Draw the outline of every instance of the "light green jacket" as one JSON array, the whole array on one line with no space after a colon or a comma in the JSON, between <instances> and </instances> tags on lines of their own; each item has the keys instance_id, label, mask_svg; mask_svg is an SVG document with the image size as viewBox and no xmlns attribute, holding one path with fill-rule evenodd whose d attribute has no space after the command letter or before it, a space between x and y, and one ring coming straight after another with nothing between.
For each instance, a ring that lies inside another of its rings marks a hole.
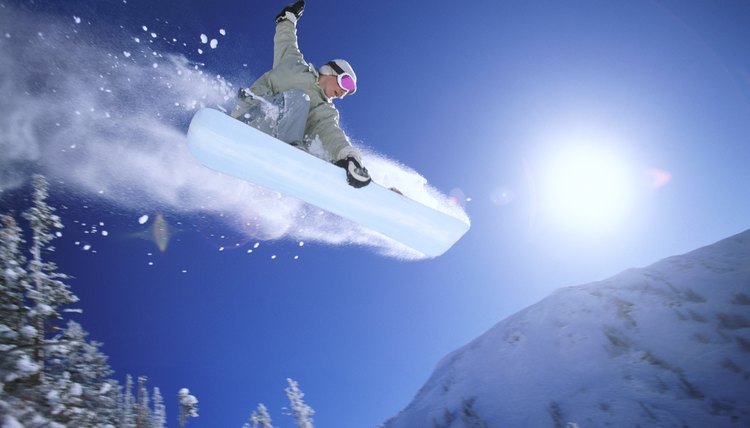
<instances>
[{"instance_id":1,"label":"light green jacket","mask_svg":"<svg viewBox=\"0 0 750 428\"><path fill-rule=\"evenodd\" d=\"M339 113L332 102L318 85L319 73L312 65L306 62L298 46L296 26L288 20L284 20L277 24L274 40L274 55L273 68L264 74L254 82L250 89L253 94L267 99L272 96L294 88L303 90L310 97L310 108L305 130L306 138L314 139L317 135L333 162L353 156L361 161L361 155L350 143L348 138L339 125Z\"/></svg>"}]
</instances>

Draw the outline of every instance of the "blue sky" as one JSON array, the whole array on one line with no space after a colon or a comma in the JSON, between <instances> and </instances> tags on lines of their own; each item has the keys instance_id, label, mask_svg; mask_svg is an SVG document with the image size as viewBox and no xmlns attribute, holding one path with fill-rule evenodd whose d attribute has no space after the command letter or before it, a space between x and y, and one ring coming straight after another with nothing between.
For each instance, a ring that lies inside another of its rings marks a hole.
<instances>
[{"instance_id":1,"label":"blue sky","mask_svg":"<svg viewBox=\"0 0 750 428\"><path fill-rule=\"evenodd\" d=\"M298 379L320 427L374 426L406 406L441 358L502 320L560 287L593 281L710 243L750 227L750 144L750 6L742 1L526 2L310 2L298 26L300 45L307 60L316 64L338 57L349 59L359 77L358 94L338 102L344 128L355 142L416 169L443 193L463 192L473 229L445 255L433 260L403 261L378 254L370 248L288 238L269 240L250 229L235 228L237 213L261 209L257 200L240 200L228 211L183 209L170 198L181 195L212 200L217 189L181 183L168 154L178 152L190 113L161 108L195 94L145 65L140 75L171 86L155 86L108 65L125 63L124 53L144 50L187 57L209 77L219 74L236 87L249 84L272 64L273 19L285 2L196 1L88 0L27 2L0 0L2 67L33 88L37 61L47 62L55 75L37 90L16 93L5 87L0 105L8 114L0 140L7 158L0 202L12 210L23 207L22 186L9 178L37 168L48 175L66 230L55 257L82 301L80 321L104 347L118 376L143 374L169 398L187 386L200 400L201 417L190 422L191 427L240 427L259 402L267 405L277 426L293 426L292 418L283 415L285 378ZM97 146L126 152L120 129L100 117L96 133L82 130L76 144L49 130L57 116L35 116L55 102L64 127L69 109L85 118L93 101L113 88L117 98L111 108L147 116L172 131L133 140L144 159L154 152L150 181L139 181L134 173L96 149L91 136L115 135ZM158 212L163 214L173 233L164 253L145 237ZM75 96L61 100L45 90L76 78L92 84L76 86ZM84 172L94 163L107 171L108 188L100 192ZM18 146L17 126L29 130L35 150ZM200 43L200 33L219 40L216 50ZM176 426L175 400L168 401L170 426ZM159 70L167 69L168 59L152 55ZM82 61L53 68L68 55ZM583 170L584 181L567 181ZM83 147L87 156L68 158ZM599 211L610 197L614 208Z\"/></svg>"}]
</instances>

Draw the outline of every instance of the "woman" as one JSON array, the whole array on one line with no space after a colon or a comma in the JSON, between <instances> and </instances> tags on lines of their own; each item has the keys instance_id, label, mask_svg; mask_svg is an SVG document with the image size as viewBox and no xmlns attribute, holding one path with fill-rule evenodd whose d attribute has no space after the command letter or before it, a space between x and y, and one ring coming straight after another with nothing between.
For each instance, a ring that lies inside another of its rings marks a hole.
<instances>
[{"instance_id":1,"label":"woman","mask_svg":"<svg viewBox=\"0 0 750 428\"><path fill-rule=\"evenodd\" d=\"M250 88L240 90L238 102L232 113L232 117L236 118L290 144L303 148L308 147L311 140L319 139L330 161L346 170L348 183L355 187L363 187L371 182L368 170L362 166L361 153L351 145L348 138L339 125L339 113L331 101L356 93L357 87L356 75L348 62L340 59L333 60L316 70L313 66L305 61L298 47L296 25L304 10L304 1L300 0L293 4L286 6L276 18L276 31L274 39L274 60L272 69L256 80Z\"/></svg>"}]
</instances>

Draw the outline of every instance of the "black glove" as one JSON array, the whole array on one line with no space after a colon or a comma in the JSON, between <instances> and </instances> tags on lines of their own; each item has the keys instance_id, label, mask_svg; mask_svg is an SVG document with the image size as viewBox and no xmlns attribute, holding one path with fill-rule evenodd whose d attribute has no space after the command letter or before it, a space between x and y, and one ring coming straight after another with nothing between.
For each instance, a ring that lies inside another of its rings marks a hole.
<instances>
[{"instance_id":1,"label":"black glove","mask_svg":"<svg viewBox=\"0 0 750 428\"><path fill-rule=\"evenodd\" d=\"M361 165L359 161L355 158L350 156L345 159L341 159L334 164L345 169L347 174L347 180L348 184L356 188L360 188L368 185L371 181L369 173L365 167Z\"/></svg>"},{"instance_id":2,"label":"black glove","mask_svg":"<svg viewBox=\"0 0 750 428\"><path fill-rule=\"evenodd\" d=\"M288 19L286 15L290 11L295 17L295 23L300 18L304 11L305 4L304 0L300 0L292 4L288 5L277 15L276 20L276 24L277 24L284 20Z\"/></svg>"}]
</instances>

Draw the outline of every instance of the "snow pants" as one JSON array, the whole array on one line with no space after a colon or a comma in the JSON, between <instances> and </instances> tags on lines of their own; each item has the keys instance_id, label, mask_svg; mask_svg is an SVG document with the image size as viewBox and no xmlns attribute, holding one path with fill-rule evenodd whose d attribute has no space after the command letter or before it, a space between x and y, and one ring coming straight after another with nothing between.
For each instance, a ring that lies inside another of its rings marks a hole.
<instances>
[{"instance_id":1,"label":"snow pants","mask_svg":"<svg viewBox=\"0 0 750 428\"><path fill-rule=\"evenodd\" d=\"M291 89L275 95L267 100L253 94L248 94L246 90L241 90L239 98L231 116L246 123L251 126L284 142L301 147L305 146L304 133L310 107L310 97L301 89Z\"/></svg>"}]
</instances>

